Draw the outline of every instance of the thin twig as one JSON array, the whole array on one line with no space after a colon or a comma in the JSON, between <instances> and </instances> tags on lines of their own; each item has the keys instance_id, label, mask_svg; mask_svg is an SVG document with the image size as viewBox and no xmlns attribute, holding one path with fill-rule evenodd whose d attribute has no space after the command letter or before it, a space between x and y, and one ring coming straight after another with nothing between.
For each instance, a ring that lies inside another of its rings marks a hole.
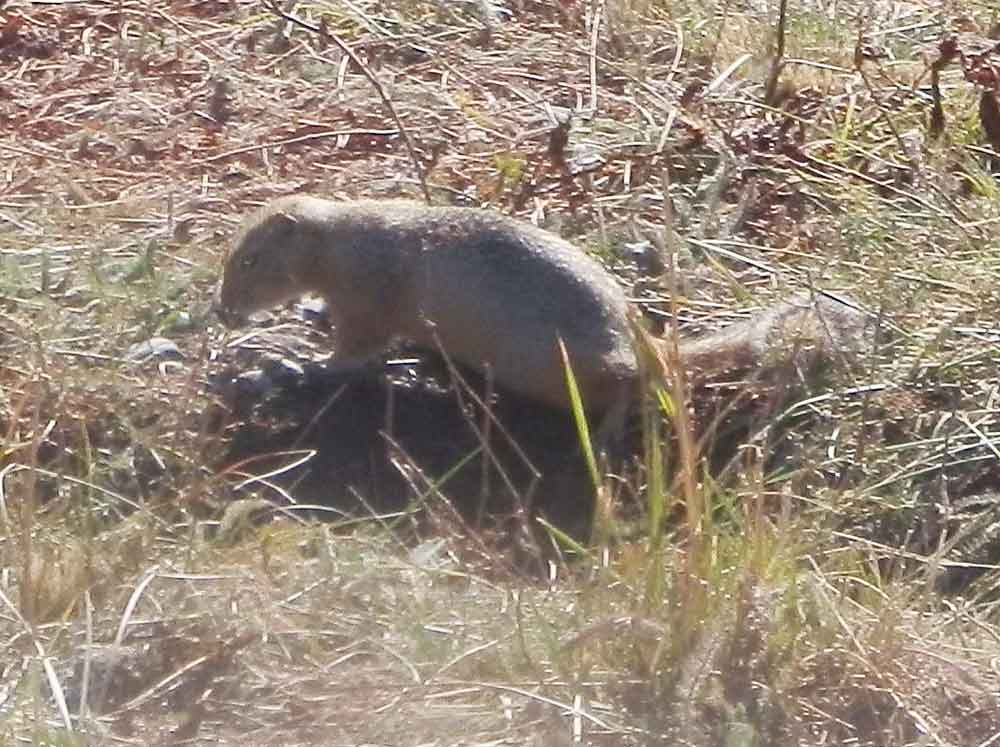
<instances>
[{"instance_id":1,"label":"thin twig","mask_svg":"<svg viewBox=\"0 0 1000 747\"><path fill-rule=\"evenodd\" d=\"M590 92L591 96L590 105L591 112L597 112L598 93L597 74L597 48L599 37L600 27L602 20L604 5L603 0L596 0L591 23L591 35L589 53Z\"/></svg>"},{"instance_id":2,"label":"thin twig","mask_svg":"<svg viewBox=\"0 0 1000 747\"><path fill-rule=\"evenodd\" d=\"M431 204L432 200L426 177L410 135L381 83L377 77L352 49L335 34L326 29L311 24L294 15L287 13L279 7L276 0L271 0L269 8L273 14L291 23L331 41L359 68L375 89L394 122L403 140L416 172L426 203Z\"/></svg>"},{"instance_id":3,"label":"thin twig","mask_svg":"<svg viewBox=\"0 0 1000 747\"><path fill-rule=\"evenodd\" d=\"M769 105L775 105L778 81L784 66L786 16L787 0L781 0L779 8L779 15L777 29L776 51L772 63L766 86L764 100Z\"/></svg>"}]
</instances>

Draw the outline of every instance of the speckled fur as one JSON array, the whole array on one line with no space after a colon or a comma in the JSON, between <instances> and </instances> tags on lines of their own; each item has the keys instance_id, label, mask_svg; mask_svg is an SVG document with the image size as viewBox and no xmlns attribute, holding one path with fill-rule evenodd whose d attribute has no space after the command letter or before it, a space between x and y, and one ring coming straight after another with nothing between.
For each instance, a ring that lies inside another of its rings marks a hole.
<instances>
[{"instance_id":1,"label":"speckled fur","mask_svg":"<svg viewBox=\"0 0 1000 747\"><path fill-rule=\"evenodd\" d=\"M686 369L696 379L703 375L718 375L730 371L745 373L749 370L780 370L792 365L805 373L822 360L841 357L843 362L850 362L871 348L875 323L849 299L842 301L827 296L802 294L768 308L743 321L735 323L700 338L679 341L679 350Z\"/></svg>"},{"instance_id":2,"label":"speckled fur","mask_svg":"<svg viewBox=\"0 0 1000 747\"><path fill-rule=\"evenodd\" d=\"M488 367L499 384L558 407L568 407L566 380L556 340L564 339L586 406L604 411L621 402L638 371L628 324L628 305L622 288L598 262L558 236L488 210L428 206L408 201L365 201L337 203L306 195L275 199L247 224L227 261L218 300L221 317L232 325L248 314L312 292L326 298L335 329L334 350L337 357L362 358L377 353L398 337L432 349L439 345L457 361L479 369Z\"/></svg>"}]
</instances>

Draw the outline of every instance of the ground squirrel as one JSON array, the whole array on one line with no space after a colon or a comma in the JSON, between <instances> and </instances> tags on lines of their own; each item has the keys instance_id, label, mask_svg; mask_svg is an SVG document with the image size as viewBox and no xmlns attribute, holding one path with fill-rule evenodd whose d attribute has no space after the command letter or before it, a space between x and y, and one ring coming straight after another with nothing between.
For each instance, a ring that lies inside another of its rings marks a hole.
<instances>
[{"instance_id":1,"label":"ground squirrel","mask_svg":"<svg viewBox=\"0 0 1000 747\"><path fill-rule=\"evenodd\" d=\"M476 369L488 369L499 385L562 409L570 406L566 378L556 339L564 341L586 407L606 413L627 399L638 372L628 321L628 304L622 288L601 264L562 238L524 222L484 209L427 206L404 200L336 202L298 194L270 201L245 227L226 263L216 305L224 322L232 327L249 314L313 292L326 299L334 328L334 349L337 359L365 359L385 348L393 338L402 338L432 350L440 347L457 361Z\"/></svg>"},{"instance_id":2,"label":"ground squirrel","mask_svg":"<svg viewBox=\"0 0 1000 747\"><path fill-rule=\"evenodd\" d=\"M429 349L440 347L458 362L480 370L488 367L499 385L562 409L569 405L566 378L556 339L564 339L586 407L607 414L612 428L636 393L630 389L638 374L628 317L628 303L620 285L598 262L560 237L524 222L484 209L427 206L406 200L335 202L298 194L273 200L248 222L227 261L216 305L224 322L232 327L248 315L311 292L324 296L334 326L334 356L348 365L376 354L398 337ZM779 303L744 321L699 338L677 340L678 360L694 387L726 374L757 381L801 373L807 379L813 366L838 355L852 360L868 343L869 318L851 302L818 293ZM658 339L659 350L672 351L672 344Z\"/></svg>"}]
</instances>

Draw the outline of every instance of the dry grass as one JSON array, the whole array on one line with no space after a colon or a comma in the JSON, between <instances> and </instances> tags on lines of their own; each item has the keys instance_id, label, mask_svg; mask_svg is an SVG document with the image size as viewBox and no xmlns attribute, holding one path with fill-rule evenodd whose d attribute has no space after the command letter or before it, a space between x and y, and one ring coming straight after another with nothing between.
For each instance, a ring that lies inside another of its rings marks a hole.
<instances>
[{"instance_id":1,"label":"dry grass","mask_svg":"<svg viewBox=\"0 0 1000 747\"><path fill-rule=\"evenodd\" d=\"M391 110L333 40L277 20L262 4L242 0L41 4L13 1L0 7L0 729L3 741L38 744L185 743L451 745L990 745L1000 743L1000 631L997 627L998 382L1000 297L999 193L990 170L989 121L957 62L942 69L943 134L930 137L930 69L946 33L989 28L986 9L922 4L792 4L778 100L762 104L778 10L768 6L614 0L593 3L514 0L493 18L489 4L298 2L292 12L349 45L391 103ZM655 471L661 444L651 436L640 486L655 518L685 504L687 518L621 537L619 506L604 505L608 546L576 547L576 560L552 564L553 578L524 577L443 508L429 508L434 530L418 540L385 527L400 517L318 524L256 502L225 512L246 465L224 465L228 415L209 385L221 365L241 362L207 311L227 241L245 210L272 196L302 189L339 197L423 194L439 202L488 205L550 226L598 253L626 278L635 298L688 333L715 328L798 288L846 291L880 315L893 340L858 373L782 413L785 424L810 416L777 472L766 471L777 446L765 431L743 451L730 480L716 484L689 456L683 491ZM622 245L642 238L677 252L675 308L663 299L668 283L639 278ZM170 337L180 349L177 360L131 361L129 348L155 335ZM859 29L868 55L857 70Z\"/></svg>"}]
</instances>

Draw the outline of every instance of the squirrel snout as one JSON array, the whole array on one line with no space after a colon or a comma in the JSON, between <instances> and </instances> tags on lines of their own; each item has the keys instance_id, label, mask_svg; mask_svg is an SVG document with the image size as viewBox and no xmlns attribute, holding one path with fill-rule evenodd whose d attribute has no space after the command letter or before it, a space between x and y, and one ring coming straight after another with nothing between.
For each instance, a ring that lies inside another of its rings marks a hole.
<instances>
[{"instance_id":1,"label":"squirrel snout","mask_svg":"<svg viewBox=\"0 0 1000 747\"><path fill-rule=\"evenodd\" d=\"M211 309L223 323L227 327L232 328L240 326L245 323L245 316L237 312L222 302L221 286L215 293Z\"/></svg>"}]
</instances>

